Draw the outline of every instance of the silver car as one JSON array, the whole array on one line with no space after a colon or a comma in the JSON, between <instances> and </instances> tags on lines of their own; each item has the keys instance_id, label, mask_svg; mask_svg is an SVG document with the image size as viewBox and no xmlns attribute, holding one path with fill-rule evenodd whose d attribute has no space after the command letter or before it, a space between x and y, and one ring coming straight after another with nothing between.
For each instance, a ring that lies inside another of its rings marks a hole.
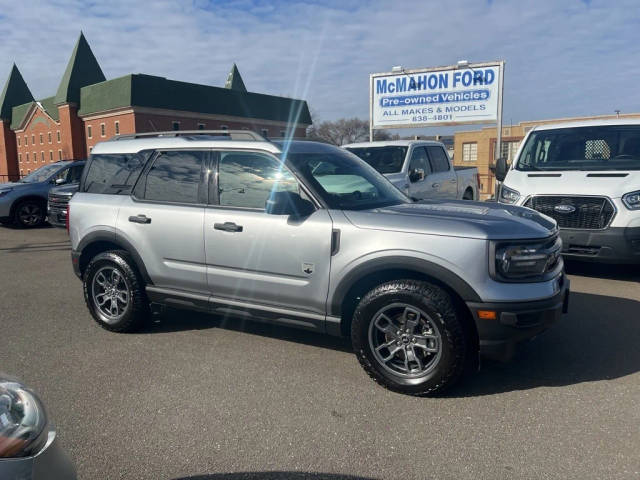
<instances>
[{"instance_id":1,"label":"silver car","mask_svg":"<svg viewBox=\"0 0 640 480\"><path fill-rule=\"evenodd\" d=\"M137 330L151 312L169 306L247 318L350 337L359 362L373 379L390 389L413 395L433 394L454 384L467 369L477 368L479 351L506 359L517 343L540 333L560 317L567 304L569 282L564 274L557 225L553 220L527 208L461 201L429 201L414 203L365 162L343 149L314 142L299 141L272 143L250 132L196 132L133 135L95 145L78 190L68 205L73 268L84 284L84 294L90 312L99 325L116 333Z\"/></svg>"}]
</instances>

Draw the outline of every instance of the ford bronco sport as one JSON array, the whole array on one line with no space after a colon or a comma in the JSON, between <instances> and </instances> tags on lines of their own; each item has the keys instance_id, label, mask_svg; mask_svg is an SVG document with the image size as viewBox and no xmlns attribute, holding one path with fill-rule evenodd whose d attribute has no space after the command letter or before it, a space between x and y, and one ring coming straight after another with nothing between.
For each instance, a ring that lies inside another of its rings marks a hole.
<instances>
[{"instance_id":1,"label":"ford bronco sport","mask_svg":"<svg viewBox=\"0 0 640 480\"><path fill-rule=\"evenodd\" d=\"M83 282L87 307L99 325L116 333L136 330L153 309L169 306L237 316L350 337L359 362L374 380L392 390L415 395L432 394L453 385L468 368L477 367L478 352L507 357L516 343L537 335L560 317L566 307L569 282L565 277L556 222L530 209L497 204L456 201L413 202L365 162L345 150L328 145L302 141L270 142L250 131L196 131L125 136L96 145L84 171L79 190L68 204L73 268Z\"/></svg>"}]
</instances>

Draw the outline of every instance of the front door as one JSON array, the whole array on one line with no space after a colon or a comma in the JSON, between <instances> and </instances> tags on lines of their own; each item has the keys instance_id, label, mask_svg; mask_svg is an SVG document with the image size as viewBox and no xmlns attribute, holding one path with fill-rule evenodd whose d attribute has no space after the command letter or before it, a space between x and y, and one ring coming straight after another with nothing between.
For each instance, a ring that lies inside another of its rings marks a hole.
<instances>
[{"instance_id":1,"label":"front door","mask_svg":"<svg viewBox=\"0 0 640 480\"><path fill-rule=\"evenodd\" d=\"M135 246L155 287L208 295L205 267L203 228L206 198L206 185L204 181L205 163L210 153L203 151L166 151L157 153L151 165L137 183L134 194L123 199L117 218L117 234Z\"/></svg>"},{"instance_id":2,"label":"front door","mask_svg":"<svg viewBox=\"0 0 640 480\"><path fill-rule=\"evenodd\" d=\"M214 203L205 209L205 249L208 281L213 303L219 301L269 309L285 309L315 318L308 327L318 328L326 311L326 300L329 280L332 221L326 209L318 209L308 217L300 219L282 215L274 215L265 213L265 203L272 191L292 190L304 194L295 178L278 159L266 153L256 152L217 152L215 166L217 183L212 183Z\"/></svg>"}]
</instances>

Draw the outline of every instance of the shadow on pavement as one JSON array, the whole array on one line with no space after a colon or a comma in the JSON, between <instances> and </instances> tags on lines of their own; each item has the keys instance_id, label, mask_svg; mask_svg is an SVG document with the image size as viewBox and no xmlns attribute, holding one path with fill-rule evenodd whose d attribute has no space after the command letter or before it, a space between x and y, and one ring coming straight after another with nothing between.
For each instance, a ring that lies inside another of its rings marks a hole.
<instances>
[{"instance_id":1,"label":"shadow on pavement","mask_svg":"<svg viewBox=\"0 0 640 480\"><path fill-rule=\"evenodd\" d=\"M54 242L27 244L18 245L7 248L0 248L0 253L25 253L38 252L71 250L71 246L69 240Z\"/></svg>"},{"instance_id":2,"label":"shadow on pavement","mask_svg":"<svg viewBox=\"0 0 640 480\"><path fill-rule=\"evenodd\" d=\"M305 472L269 471L271 472L251 472L223 473L176 478L172 480L376 480L371 477L365 477L346 475L325 473Z\"/></svg>"},{"instance_id":3,"label":"shadow on pavement","mask_svg":"<svg viewBox=\"0 0 640 480\"><path fill-rule=\"evenodd\" d=\"M640 372L640 302L630 299L574 292L571 296L569 312L560 322L534 340L521 346L513 360L505 364L483 361L481 370L450 391L447 396L478 396L539 387L551 387L614 379Z\"/></svg>"}]
</instances>

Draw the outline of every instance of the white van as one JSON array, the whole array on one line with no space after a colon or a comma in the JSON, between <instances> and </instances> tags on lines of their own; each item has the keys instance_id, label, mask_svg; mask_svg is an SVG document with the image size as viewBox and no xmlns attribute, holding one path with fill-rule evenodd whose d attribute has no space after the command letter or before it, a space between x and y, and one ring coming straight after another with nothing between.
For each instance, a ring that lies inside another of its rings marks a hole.
<instances>
[{"instance_id":1,"label":"white van","mask_svg":"<svg viewBox=\"0 0 640 480\"><path fill-rule=\"evenodd\" d=\"M640 119L617 119L604 121L589 121L537 126L527 134L511 166L507 166L505 159L499 159L496 165L496 179L503 181L498 198L499 202L529 207L554 218L558 223L563 241L563 253L568 256L611 263L640 262Z\"/></svg>"}]
</instances>

